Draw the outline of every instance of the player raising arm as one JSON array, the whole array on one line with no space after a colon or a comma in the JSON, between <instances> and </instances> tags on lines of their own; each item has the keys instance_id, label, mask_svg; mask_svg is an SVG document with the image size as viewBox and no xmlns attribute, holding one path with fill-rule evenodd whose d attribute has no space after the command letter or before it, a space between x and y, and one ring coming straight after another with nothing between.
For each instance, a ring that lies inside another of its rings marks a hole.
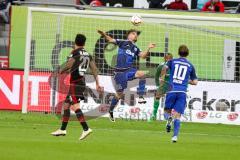
<instances>
[{"instance_id":1,"label":"player raising arm","mask_svg":"<svg viewBox=\"0 0 240 160\"><path fill-rule=\"evenodd\" d=\"M54 136L62 136L66 135L66 129L70 116L70 107L74 110L75 114L83 129L82 135L80 136L79 140L82 140L88 136L92 131L88 126L85 120L84 115L81 109L80 108L80 101L84 99L84 92L86 87L85 78L84 76L89 66L91 70L96 81L96 89L98 92L102 92L102 87L99 86L98 74L96 65L95 64L91 55L84 49L86 38L85 36L81 34L77 34L75 40L75 48L72 52L66 64L61 67L59 71L60 74L65 73L69 73L69 70L71 75L70 78L70 86L68 94L66 97L65 102L63 105L64 111L62 119L62 124L61 128L56 131L51 133Z\"/></svg>"},{"instance_id":2,"label":"player raising arm","mask_svg":"<svg viewBox=\"0 0 240 160\"><path fill-rule=\"evenodd\" d=\"M145 99L143 97L144 94L146 89L145 88L145 83L146 83L144 71L137 70L137 69L133 67L133 64L137 56L141 57L141 58L145 59L149 54L150 49L155 47L155 43L150 43L146 51L142 51L136 46L135 42L136 42L138 37L138 33L137 30L132 29L127 32L127 39L125 40L114 39L105 33L105 32L98 30L98 33L108 41L108 42L113 43L118 45L119 49L118 48L117 60L115 68L115 74L114 78L116 86L116 91L117 93L112 100L110 106L109 115L110 113L110 120L114 122L115 120L113 115L113 111L115 107L118 103L119 99L121 99L123 95L124 89L128 88L127 87L127 82L132 80L136 78L139 78L139 87L137 88L137 92L139 96L139 100L138 103L146 103Z\"/></svg>"},{"instance_id":3,"label":"player raising arm","mask_svg":"<svg viewBox=\"0 0 240 160\"><path fill-rule=\"evenodd\" d=\"M174 128L174 132L172 138L172 142L177 142L180 126L180 121L181 115L185 113L184 112L186 105L186 95L188 84L188 83L192 85L197 85L198 82L194 67L187 59L188 54L189 56L189 51L187 47L188 46L182 45L179 48L178 53L180 57L176 59L173 59L167 62L161 73L161 79L160 85L163 85L164 81L161 80L165 79L165 77L168 70L170 70L170 81L169 81L172 86L172 90L168 92L166 96L165 107L164 112L165 110L164 116L167 121L166 129L168 133L169 131L170 133L172 118L173 120ZM171 111L174 110L173 112Z\"/></svg>"}]
</instances>

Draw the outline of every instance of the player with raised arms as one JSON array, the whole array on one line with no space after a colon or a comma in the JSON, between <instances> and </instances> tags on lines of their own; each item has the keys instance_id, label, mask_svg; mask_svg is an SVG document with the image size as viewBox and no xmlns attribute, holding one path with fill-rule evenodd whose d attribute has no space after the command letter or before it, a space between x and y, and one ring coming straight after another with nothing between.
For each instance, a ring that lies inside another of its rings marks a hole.
<instances>
[{"instance_id":1,"label":"player with raised arms","mask_svg":"<svg viewBox=\"0 0 240 160\"><path fill-rule=\"evenodd\" d=\"M84 48L86 40L86 39L85 35L81 34L77 34L75 40L75 49L74 49L69 57L68 61L59 69L58 73L62 74L63 73L69 73L69 71L71 75L70 78L70 86L68 94L66 97L65 102L63 105L64 112L62 118L62 123L61 128L56 131L51 133L54 136L65 136L66 134L66 129L70 116L70 107L74 110L75 114L83 129L82 135L80 136L79 140L82 140L88 136L92 131L88 126L85 120L84 115L81 109L80 108L80 101L84 99L84 92L86 87L85 78L84 76L89 66L91 70L96 81L96 90L99 92L103 92L103 89L99 84L97 68L94 61L92 57Z\"/></svg>"},{"instance_id":2,"label":"player with raised arms","mask_svg":"<svg viewBox=\"0 0 240 160\"><path fill-rule=\"evenodd\" d=\"M106 34L105 32L98 30L98 33L103 37L109 42L118 45L119 49L118 48L117 60L115 68L115 74L114 78L116 85L116 94L112 100L110 106L109 113L110 117L109 117L112 122L115 122L113 111L119 101L123 96L124 89L128 88L127 87L127 82L132 80L136 78L139 78L139 87L137 88L137 92L139 96L139 100L138 103L146 103L145 99L143 97L144 94L146 89L145 88L145 83L146 83L144 71L138 70L137 69L133 67L133 63L137 56L141 58L145 59L149 54L150 49L155 47L156 46L154 43L150 43L146 51L142 51L137 47L135 43L137 42L138 36L138 31L133 29L132 29L127 32L127 38L128 39L124 40L115 39Z\"/></svg>"},{"instance_id":3,"label":"player with raised arms","mask_svg":"<svg viewBox=\"0 0 240 160\"><path fill-rule=\"evenodd\" d=\"M163 84L160 88L160 84L161 72L163 68L167 63L167 62L173 58L173 55L170 53L166 53L164 56L164 62L157 67L155 74L155 82L157 89L157 91L154 98L153 108L153 112L150 118L149 122L156 120L158 108L159 108L160 100L161 96L162 98L168 90L168 85L170 73L170 70L168 70L168 72L165 77L164 82L165 80L164 86Z\"/></svg>"},{"instance_id":4,"label":"player with raised arms","mask_svg":"<svg viewBox=\"0 0 240 160\"><path fill-rule=\"evenodd\" d=\"M168 92L166 96L165 107L165 113L164 117L168 120L167 121L166 129L168 133L171 129L172 120L173 118L174 132L172 138L172 142L177 142L180 126L180 119L182 114L184 114L184 111L186 107L186 101L187 95L186 95L188 84L195 85L197 85L198 82L197 77L194 66L187 60L187 56L189 55L189 50L187 46L185 45L181 45L178 50L179 58L168 61L164 68L162 69L161 76L160 85L164 85L164 80L166 76L168 70L170 70L170 81L169 81L172 86L172 90Z\"/></svg>"}]
</instances>

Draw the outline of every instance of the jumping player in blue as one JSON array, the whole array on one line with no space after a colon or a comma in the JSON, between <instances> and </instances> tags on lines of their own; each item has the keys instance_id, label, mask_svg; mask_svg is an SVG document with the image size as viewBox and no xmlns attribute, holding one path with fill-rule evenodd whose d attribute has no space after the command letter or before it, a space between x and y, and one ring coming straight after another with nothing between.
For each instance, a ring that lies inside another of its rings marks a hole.
<instances>
[{"instance_id":1,"label":"jumping player in blue","mask_svg":"<svg viewBox=\"0 0 240 160\"><path fill-rule=\"evenodd\" d=\"M109 112L110 117L109 117L112 122L116 122L113 115L113 111L116 106L118 102L123 96L124 89L128 88L127 87L127 82L132 80L136 78L139 78L139 87L137 88L138 96L139 94L139 99L138 103L146 103L146 102L143 97L144 94L146 89L145 86L146 81L145 79L145 75L144 71L137 70L137 69L133 67L133 64L137 56L144 59L148 56L150 49L155 47L155 43L150 43L146 51L142 51L136 46L135 42L137 41L138 35L138 31L133 29L132 29L127 32L127 40L124 40L114 39L105 33L105 32L98 30L98 33L103 37L109 42L118 45L119 49L118 48L117 60L115 68L115 76L114 76L116 91L117 92L111 102Z\"/></svg>"},{"instance_id":2,"label":"jumping player in blue","mask_svg":"<svg viewBox=\"0 0 240 160\"><path fill-rule=\"evenodd\" d=\"M170 83L172 87L171 91L168 92L166 96L165 107L165 111L164 116L167 121L166 129L168 133L169 131L170 133L172 120L173 120L174 130L173 136L172 138L172 142L177 142L177 138L179 133L180 125L180 121L181 115L185 113L184 112L186 105L186 93L188 85L189 84L193 85L197 85L198 82L194 66L187 60L187 56L189 55L189 50L186 45L181 45L179 48L178 53L180 57L176 59L173 59L167 62L161 73L161 79L164 79L168 69L169 71L170 69ZM164 83L160 80L160 85L162 85L161 82ZM173 112L171 111L174 110Z\"/></svg>"}]
</instances>

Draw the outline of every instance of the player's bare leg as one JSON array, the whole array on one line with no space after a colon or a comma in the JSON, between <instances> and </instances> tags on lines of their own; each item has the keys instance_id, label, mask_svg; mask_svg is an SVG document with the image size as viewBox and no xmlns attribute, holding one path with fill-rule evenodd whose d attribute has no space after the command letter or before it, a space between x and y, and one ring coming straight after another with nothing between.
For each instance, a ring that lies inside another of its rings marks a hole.
<instances>
[{"instance_id":1,"label":"player's bare leg","mask_svg":"<svg viewBox=\"0 0 240 160\"><path fill-rule=\"evenodd\" d=\"M173 117L174 121L173 119L174 128L174 132L172 137L172 141L173 143L177 142L179 132L180 128L180 125L181 121L180 123L181 114L177 112L175 112L173 113Z\"/></svg>"},{"instance_id":2,"label":"player's bare leg","mask_svg":"<svg viewBox=\"0 0 240 160\"><path fill-rule=\"evenodd\" d=\"M139 80L139 87L137 88L137 92L139 96L139 98L138 103L141 104L145 104L146 102L146 101L143 96L144 95L146 91L144 90L146 90L145 85L146 84L145 73L144 71L137 71L135 74L135 78L138 78Z\"/></svg>"},{"instance_id":3,"label":"player's bare leg","mask_svg":"<svg viewBox=\"0 0 240 160\"><path fill-rule=\"evenodd\" d=\"M111 122L115 122L115 119L113 113L114 109L117 105L119 101L123 96L123 92L117 92L115 96L113 98L110 105L109 112L109 118Z\"/></svg>"},{"instance_id":4,"label":"player's bare leg","mask_svg":"<svg viewBox=\"0 0 240 160\"><path fill-rule=\"evenodd\" d=\"M64 112L62 118L62 123L61 128L51 133L51 135L56 136L65 136L67 134L66 129L70 116L70 105L71 107L70 103L66 103L66 101L63 105Z\"/></svg>"},{"instance_id":5,"label":"player's bare leg","mask_svg":"<svg viewBox=\"0 0 240 160\"><path fill-rule=\"evenodd\" d=\"M77 104L72 105L72 109L73 109L75 113L77 118L81 125L83 129L83 131L79 139L79 140L83 140L84 139L89 135L93 132L92 131L88 126L85 120L84 115L81 109L80 108L80 103L75 103Z\"/></svg>"}]
</instances>

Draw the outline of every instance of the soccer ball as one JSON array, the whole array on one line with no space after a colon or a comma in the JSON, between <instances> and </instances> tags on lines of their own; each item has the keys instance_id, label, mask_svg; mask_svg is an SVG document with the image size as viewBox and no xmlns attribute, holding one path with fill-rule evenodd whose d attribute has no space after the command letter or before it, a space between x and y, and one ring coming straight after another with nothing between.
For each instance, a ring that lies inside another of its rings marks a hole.
<instances>
[{"instance_id":1,"label":"soccer ball","mask_svg":"<svg viewBox=\"0 0 240 160\"><path fill-rule=\"evenodd\" d=\"M142 23L142 17L139 15L134 15L133 17L132 15L131 22L133 25L138 26Z\"/></svg>"}]
</instances>

